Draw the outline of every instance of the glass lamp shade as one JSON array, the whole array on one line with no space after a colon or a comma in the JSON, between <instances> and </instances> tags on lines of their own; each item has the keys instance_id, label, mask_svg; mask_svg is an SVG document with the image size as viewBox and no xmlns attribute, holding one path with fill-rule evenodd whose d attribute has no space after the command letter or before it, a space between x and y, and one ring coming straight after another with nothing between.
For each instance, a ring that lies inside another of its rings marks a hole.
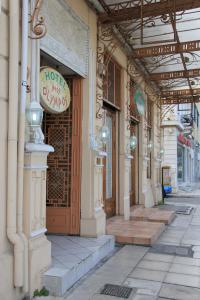
<instances>
[{"instance_id":1,"label":"glass lamp shade","mask_svg":"<svg viewBox=\"0 0 200 300\"><path fill-rule=\"evenodd\" d=\"M133 135L130 137L130 149L133 150L136 148L137 144L137 137Z\"/></svg>"},{"instance_id":2,"label":"glass lamp shade","mask_svg":"<svg viewBox=\"0 0 200 300\"><path fill-rule=\"evenodd\" d=\"M164 153L164 149L161 149L160 151L160 155L163 155Z\"/></svg>"},{"instance_id":3,"label":"glass lamp shade","mask_svg":"<svg viewBox=\"0 0 200 300\"><path fill-rule=\"evenodd\" d=\"M109 131L108 127L104 125L101 129L99 134L99 138L102 143L105 144L107 141L109 137Z\"/></svg>"},{"instance_id":4,"label":"glass lamp shade","mask_svg":"<svg viewBox=\"0 0 200 300\"><path fill-rule=\"evenodd\" d=\"M33 127L37 127L41 126L43 117L43 110L39 103L35 101L32 101L30 104L29 108L26 110L26 114L27 120L30 126Z\"/></svg>"},{"instance_id":5,"label":"glass lamp shade","mask_svg":"<svg viewBox=\"0 0 200 300\"><path fill-rule=\"evenodd\" d=\"M152 141L150 141L147 146L147 147L150 151L151 149L152 151L153 145Z\"/></svg>"}]
</instances>

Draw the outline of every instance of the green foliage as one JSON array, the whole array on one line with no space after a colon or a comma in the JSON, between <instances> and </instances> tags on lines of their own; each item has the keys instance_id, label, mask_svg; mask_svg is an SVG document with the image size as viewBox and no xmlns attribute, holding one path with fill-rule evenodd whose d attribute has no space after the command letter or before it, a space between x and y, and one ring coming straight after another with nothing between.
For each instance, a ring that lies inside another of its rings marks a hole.
<instances>
[{"instance_id":1,"label":"green foliage","mask_svg":"<svg viewBox=\"0 0 200 300\"><path fill-rule=\"evenodd\" d=\"M49 296L49 291L44 287L39 291L37 288L34 292L33 297L36 297Z\"/></svg>"}]
</instances>

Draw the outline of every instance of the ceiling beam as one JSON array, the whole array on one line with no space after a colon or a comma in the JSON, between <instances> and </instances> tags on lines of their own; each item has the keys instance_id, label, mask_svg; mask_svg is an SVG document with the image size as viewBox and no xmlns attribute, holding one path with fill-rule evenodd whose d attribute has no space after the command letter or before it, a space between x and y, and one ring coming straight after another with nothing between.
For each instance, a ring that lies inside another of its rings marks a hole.
<instances>
[{"instance_id":1,"label":"ceiling beam","mask_svg":"<svg viewBox=\"0 0 200 300\"><path fill-rule=\"evenodd\" d=\"M163 55L176 54L188 52L199 51L200 49L200 40L195 40L197 41L190 41L178 43L173 43L165 45L161 45L149 47L141 48L134 49L134 52L132 56L134 58L138 58L151 57Z\"/></svg>"},{"instance_id":2,"label":"ceiling beam","mask_svg":"<svg viewBox=\"0 0 200 300\"><path fill-rule=\"evenodd\" d=\"M105 24L117 23L123 21L131 20L136 19L141 19L141 10L142 12L143 18L150 17L154 17L175 12L180 12L191 9L200 7L200 1L196 0L190 1L192 0L169 0L167 1L162 1L154 3L148 4L142 5L144 6L138 5L133 7L135 1L129 1L118 3L111 5L106 6L110 9L109 15L106 13L100 13L99 18L100 21Z\"/></svg>"},{"instance_id":3,"label":"ceiling beam","mask_svg":"<svg viewBox=\"0 0 200 300\"><path fill-rule=\"evenodd\" d=\"M200 95L200 88L196 88L198 89L192 89L193 93L191 93L191 90L189 89L176 90L164 91L161 92L161 96L164 97L174 97L187 96L191 96L192 94L194 95Z\"/></svg>"},{"instance_id":4,"label":"ceiling beam","mask_svg":"<svg viewBox=\"0 0 200 300\"><path fill-rule=\"evenodd\" d=\"M186 98L161 98L160 103L162 105L168 105L181 104L192 103L196 103L200 102L200 96L194 96L192 97L193 96Z\"/></svg>"},{"instance_id":5,"label":"ceiling beam","mask_svg":"<svg viewBox=\"0 0 200 300\"><path fill-rule=\"evenodd\" d=\"M172 79L170 80L181 78L185 78L190 77L188 78L199 77L200 75L200 69L191 69L193 70L181 71L175 71L159 73L153 73L150 75L150 79L154 81L168 80Z\"/></svg>"}]
</instances>

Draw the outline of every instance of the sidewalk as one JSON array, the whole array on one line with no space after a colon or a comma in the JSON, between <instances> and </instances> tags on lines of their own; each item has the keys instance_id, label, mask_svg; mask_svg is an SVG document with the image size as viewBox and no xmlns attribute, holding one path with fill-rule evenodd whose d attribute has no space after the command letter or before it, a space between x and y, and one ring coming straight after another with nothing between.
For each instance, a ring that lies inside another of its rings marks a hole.
<instances>
[{"instance_id":1,"label":"sidewalk","mask_svg":"<svg viewBox=\"0 0 200 300\"><path fill-rule=\"evenodd\" d=\"M200 183L183 183L185 184L181 184L180 183L179 188L176 194L172 194L172 197L200 197Z\"/></svg>"},{"instance_id":2,"label":"sidewalk","mask_svg":"<svg viewBox=\"0 0 200 300\"><path fill-rule=\"evenodd\" d=\"M166 255L151 253L149 252L149 248L138 246L125 246L107 262L94 273L82 282L79 287L75 287L74 290L64 299L71 300L114 300L125 299L123 298L113 297L100 294L102 288L108 283L126 286L133 288L131 295L128 299L135 300L154 300L158 299L162 300L166 299L187 300L200 300L200 260L198 259L182 257L171 255Z\"/></svg>"},{"instance_id":3,"label":"sidewalk","mask_svg":"<svg viewBox=\"0 0 200 300\"><path fill-rule=\"evenodd\" d=\"M105 284L111 284L133 288L130 295L127 299L132 300L200 300L200 197L190 198L184 194L184 198L167 198L165 202L168 209L171 208L189 205L193 207L193 212L189 215L185 215L177 214L175 220L166 229L154 247L130 246L125 246L121 248L106 262L91 272L71 289L67 293L64 298L66 300L116 300L125 299L101 294L101 292ZM158 252L164 250L171 251L171 255ZM183 249L190 249L191 251L183 251ZM172 253L175 248L177 253ZM194 204L190 205L191 201Z\"/></svg>"}]
</instances>

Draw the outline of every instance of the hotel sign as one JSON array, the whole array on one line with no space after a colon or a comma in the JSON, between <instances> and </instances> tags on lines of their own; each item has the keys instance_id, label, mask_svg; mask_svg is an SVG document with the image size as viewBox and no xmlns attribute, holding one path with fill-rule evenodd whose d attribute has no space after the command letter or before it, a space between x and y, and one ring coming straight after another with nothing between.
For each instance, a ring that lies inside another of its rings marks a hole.
<instances>
[{"instance_id":1,"label":"hotel sign","mask_svg":"<svg viewBox=\"0 0 200 300\"><path fill-rule=\"evenodd\" d=\"M63 112L69 107L70 103L70 91L67 83L61 74L57 71L52 68L46 67L42 68L41 67L40 78L40 97L41 103L45 110L50 113L61 113Z\"/></svg>"},{"instance_id":2,"label":"hotel sign","mask_svg":"<svg viewBox=\"0 0 200 300\"><path fill-rule=\"evenodd\" d=\"M134 101L136 105L138 113L141 115L144 115L145 107L145 103L144 96L141 90L138 88L135 93L134 96Z\"/></svg>"}]
</instances>

